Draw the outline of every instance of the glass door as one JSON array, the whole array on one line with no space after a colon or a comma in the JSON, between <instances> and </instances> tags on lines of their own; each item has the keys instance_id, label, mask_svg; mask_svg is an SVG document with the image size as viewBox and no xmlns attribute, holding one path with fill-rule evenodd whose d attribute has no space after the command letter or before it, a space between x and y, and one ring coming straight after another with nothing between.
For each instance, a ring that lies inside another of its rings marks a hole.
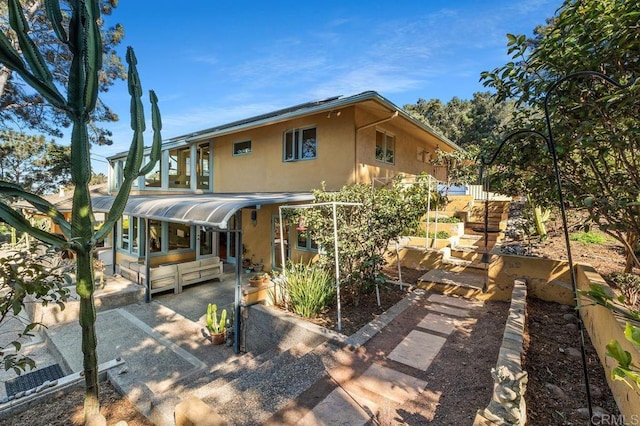
<instances>
[{"instance_id":1,"label":"glass door","mask_svg":"<svg viewBox=\"0 0 640 426\"><path fill-rule=\"evenodd\" d=\"M272 268L278 269L282 269L283 262L282 255L282 244L284 244L284 263L290 258L289 236L289 228L285 225L283 228L283 237L281 242L280 235L280 220L278 215L272 216L271 237L271 260Z\"/></svg>"},{"instance_id":2,"label":"glass door","mask_svg":"<svg viewBox=\"0 0 640 426\"><path fill-rule=\"evenodd\" d=\"M236 253L237 253L235 241L235 232L218 232L218 244L219 254L220 258L228 263L236 263ZM228 223L228 229L235 229L235 216L232 216Z\"/></svg>"},{"instance_id":3,"label":"glass door","mask_svg":"<svg viewBox=\"0 0 640 426\"><path fill-rule=\"evenodd\" d=\"M216 245L216 241L218 233L209 228L198 226L197 238L196 247L196 259L211 257L217 255Z\"/></svg>"}]
</instances>

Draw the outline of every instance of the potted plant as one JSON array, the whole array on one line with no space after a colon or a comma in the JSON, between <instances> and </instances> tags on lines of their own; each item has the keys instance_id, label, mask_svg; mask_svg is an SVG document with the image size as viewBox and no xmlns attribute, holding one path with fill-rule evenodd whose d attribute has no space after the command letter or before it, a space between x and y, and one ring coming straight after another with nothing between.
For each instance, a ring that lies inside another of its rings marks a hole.
<instances>
[{"instance_id":1,"label":"potted plant","mask_svg":"<svg viewBox=\"0 0 640 426\"><path fill-rule=\"evenodd\" d=\"M213 344L221 344L225 342L226 323L227 313L226 308L222 310L219 321L217 317L217 304L208 303L206 318L207 328L210 333L210 337Z\"/></svg>"},{"instance_id":2,"label":"potted plant","mask_svg":"<svg viewBox=\"0 0 640 426\"><path fill-rule=\"evenodd\" d=\"M252 276L251 276L249 280L250 286L255 287L257 287L269 281L269 275L266 273L257 273Z\"/></svg>"}]
</instances>

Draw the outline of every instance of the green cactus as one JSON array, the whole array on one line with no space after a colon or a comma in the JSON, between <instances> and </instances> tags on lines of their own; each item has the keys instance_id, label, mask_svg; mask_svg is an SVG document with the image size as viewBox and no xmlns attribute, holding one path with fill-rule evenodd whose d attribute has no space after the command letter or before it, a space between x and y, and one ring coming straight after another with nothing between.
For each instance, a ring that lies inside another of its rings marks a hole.
<instances>
[{"instance_id":1,"label":"green cactus","mask_svg":"<svg viewBox=\"0 0 640 426\"><path fill-rule=\"evenodd\" d=\"M76 256L76 289L80 299L80 323L82 330L82 347L86 389L84 409L85 418L99 412L95 321L93 252L96 244L108 234L122 214L134 180L154 167L160 156L161 123L156 94L151 91L152 124L154 133L150 162L143 167L143 157L145 121L141 99L142 91L136 67L136 59L132 49L128 48L126 57L129 68L128 87L131 98L131 126L134 133L124 173L124 181L104 224L98 231L94 231L94 219L88 184L91 176L90 143L88 136L88 123L97 101L99 72L102 66L102 41L99 29L100 10L98 0L69 0L72 12L70 17L63 17L58 0L45 0L46 14L59 40L68 47L73 56L70 66L66 97L62 94L54 83L48 66L29 34L30 30L19 0L8 0L9 24L17 36L21 54L13 46L5 34L0 32L0 62L19 75L54 107L65 112L72 123L71 150L71 175L74 188L71 221L67 221L54 205L14 184L0 181L0 194L23 198L60 227L62 236L49 233L32 226L22 213L13 209L6 204L0 202L0 215L3 221L19 231L26 232L47 244L74 252Z\"/></svg>"},{"instance_id":2,"label":"green cactus","mask_svg":"<svg viewBox=\"0 0 640 426\"><path fill-rule=\"evenodd\" d=\"M226 330L226 323L227 313L226 308L222 310L219 322L217 316L217 305L209 303L207 308L207 312L206 319L207 328L211 334L215 334L224 333Z\"/></svg>"}]
</instances>

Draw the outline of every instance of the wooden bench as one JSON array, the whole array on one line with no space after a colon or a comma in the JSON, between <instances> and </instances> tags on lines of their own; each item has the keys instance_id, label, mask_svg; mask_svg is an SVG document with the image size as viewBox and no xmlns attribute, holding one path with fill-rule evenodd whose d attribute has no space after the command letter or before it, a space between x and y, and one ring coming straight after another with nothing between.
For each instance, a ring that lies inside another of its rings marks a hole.
<instances>
[{"instance_id":1,"label":"wooden bench","mask_svg":"<svg viewBox=\"0 0 640 426\"><path fill-rule=\"evenodd\" d=\"M179 280L178 288L178 292L181 292L183 288L189 285L205 281L216 279L220 280L223 273L223 263L218 256L204 259L177 264Z\"/></svg>"}]
</instances>

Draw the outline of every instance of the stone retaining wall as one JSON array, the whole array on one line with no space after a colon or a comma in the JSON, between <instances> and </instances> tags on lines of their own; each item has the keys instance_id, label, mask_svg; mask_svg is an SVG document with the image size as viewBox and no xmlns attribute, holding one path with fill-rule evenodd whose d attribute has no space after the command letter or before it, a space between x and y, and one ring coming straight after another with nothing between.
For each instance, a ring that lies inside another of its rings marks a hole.
<instances>
[{"instance_id":1,"label":"stone retaining wall","mask_svg":"<svg viewBox=\"0 0 640 426\"><path fill-rule=\"evenodd\" d=\"M526 408L524 396L527 380L527 373L522 370L522 360L525 324L527 289L527 284L525 280L519 279L514 282L510 309L496 366L491 372L494 379L494 388L492 400L486 408L478 411L473 426L504 425L524 425L526 421Z\"/></svg>"}]
</instances>

